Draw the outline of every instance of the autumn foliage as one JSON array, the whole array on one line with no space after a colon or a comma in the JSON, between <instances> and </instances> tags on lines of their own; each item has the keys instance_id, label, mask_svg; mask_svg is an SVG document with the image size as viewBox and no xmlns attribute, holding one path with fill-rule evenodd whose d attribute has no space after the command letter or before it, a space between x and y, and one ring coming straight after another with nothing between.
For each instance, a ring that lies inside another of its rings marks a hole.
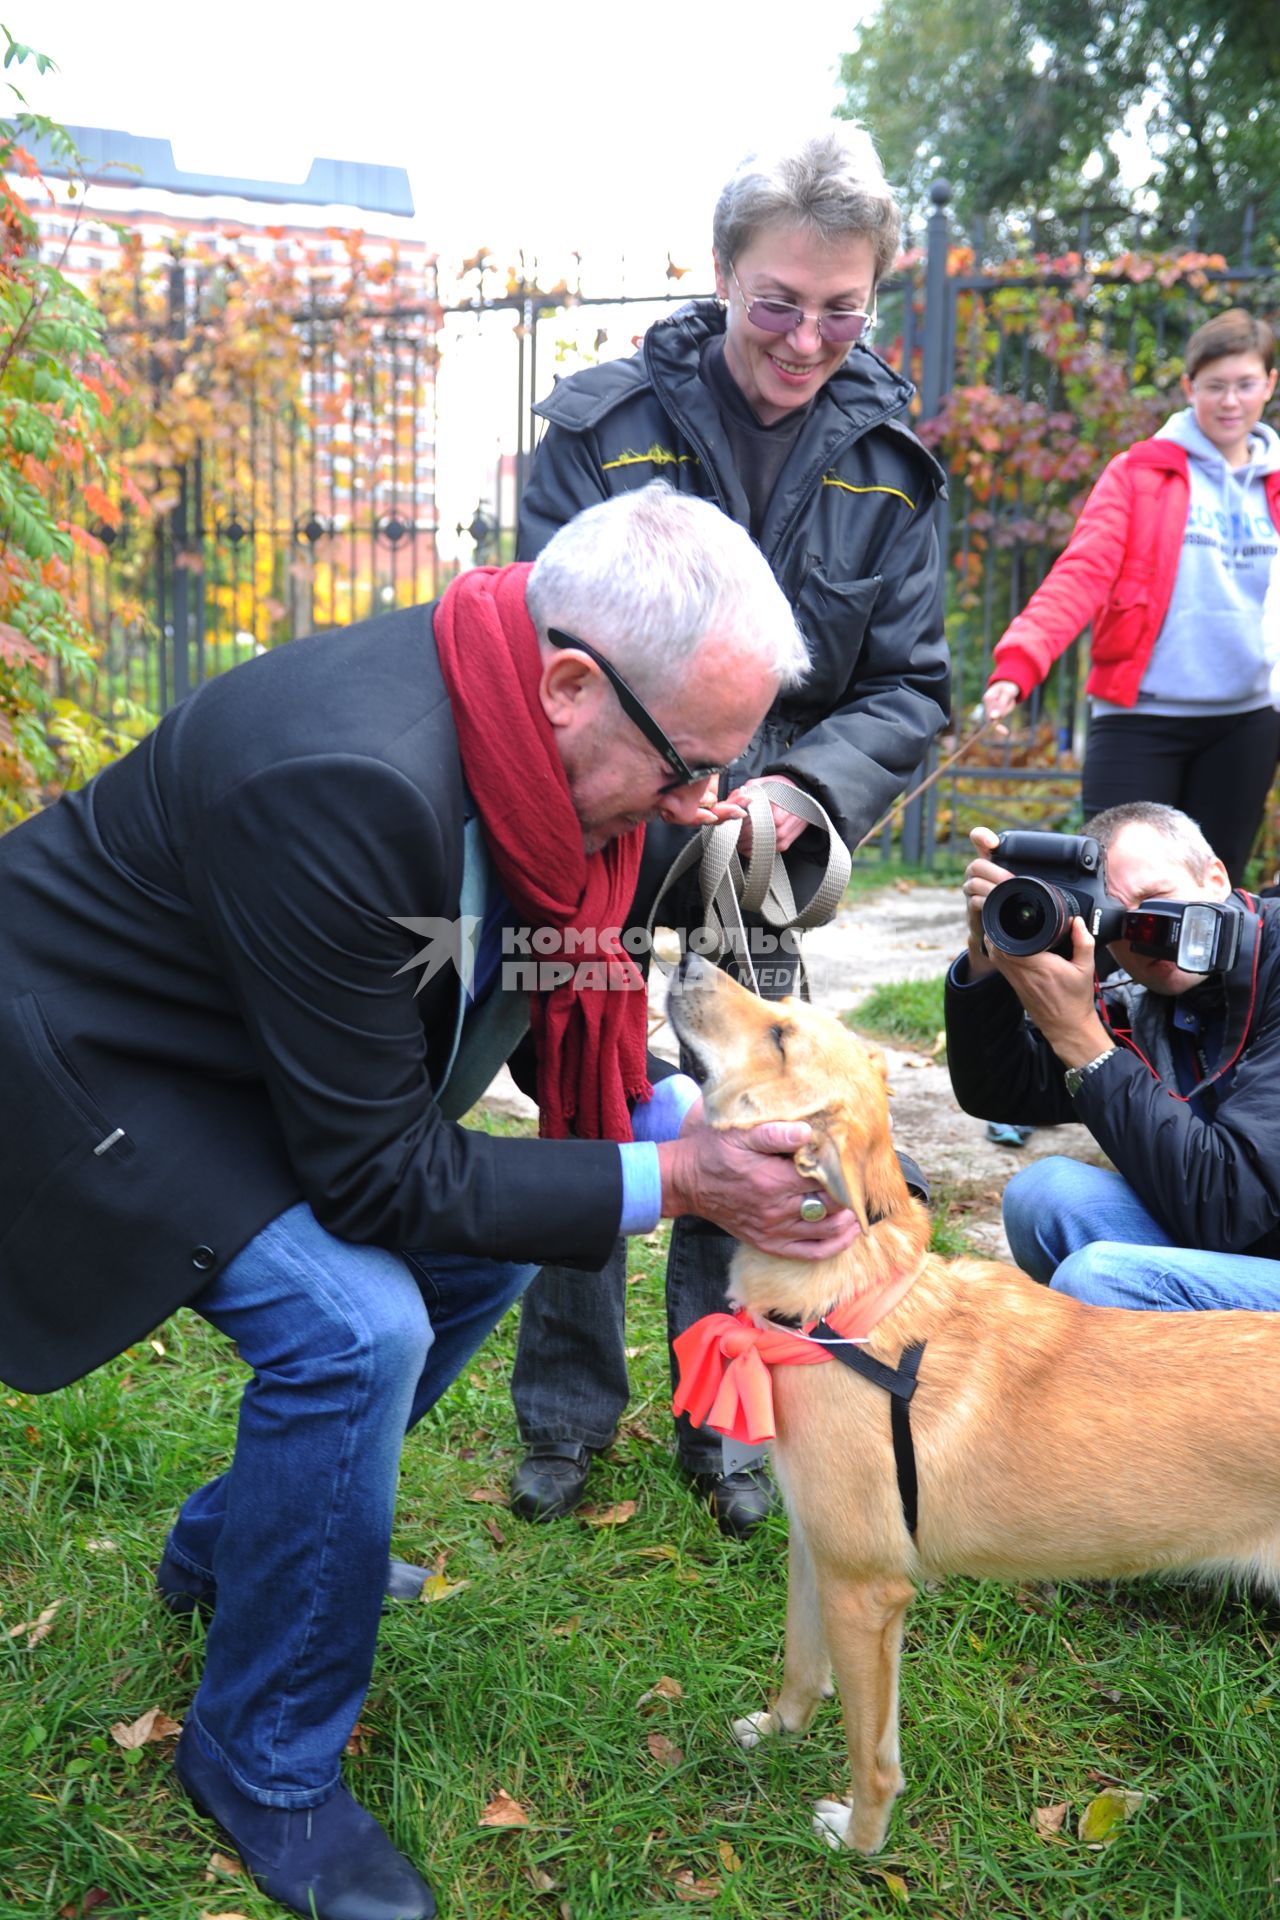
<instances>
[{"instance_id":1,"label":"autumn foliage","mask_svg":"<svg viewBox=\"0 0 1280 1920\"><path fill-rule=\"evenodd\" d=\"M102 552L92 527L118 524L122 492L144 513L146 503L107 455L109 421L126 388L106 350L102 319L93 304L36 253L36 227L23 199L0 177L0 826L22 817L60 786L85 776L126 746L145 718L137 713L89 714L75 698L95 673L97 650L76 581L75 551ZM41 179L28 143L42 136L62 158L75 161L70 140L54 123L29 111L15 87L16 110L0 122L0 176L12 174L37 187ZM6 32L5 68L31 60L44 72L50 62L14 41Z\"/></svg>"}]
</instances>

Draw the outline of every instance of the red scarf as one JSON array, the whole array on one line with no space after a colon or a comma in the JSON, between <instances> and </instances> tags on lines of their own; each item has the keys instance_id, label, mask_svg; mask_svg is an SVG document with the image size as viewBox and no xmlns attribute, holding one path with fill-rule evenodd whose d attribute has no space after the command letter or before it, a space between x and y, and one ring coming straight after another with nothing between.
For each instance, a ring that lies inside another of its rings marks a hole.
<instances>
[{"instance_id":1,"label":"red scarf","mask_svg":"<svg viewBox=\"0 0 1280 1920\"><path fill-rule=\"evenodd\" d=\"M828 1348L805 1338L816 1322L799 1331L779 1325L759 1325L745 1308L735 1314L709 1314L694 1323L671 1343L680 1369L672 1410L677 1414L687 1411L694 1426L706 1425L745 1445L757 1445L776 1437L770 1367L780 1364L814 1364L834 1357ZM843 1338L860 1341L899 1303L919 1275L918 1266L824 1315L828 1326Z\"/></svg>"},{"instance_id":2,"label":"red scarf","mask_svg":"<svg viewBox=\"0 0 1280 1920\"><path fill-rule=\"evenodd\" d=\"M453 580L435 609L434 634L453 713L465 777L479 811L485 839L506 893L524 926L566 934L559 953L534 958L570 958L583 985L571 980L547 993L531 995L531 1022L537 1054L537 1084L541 1134L629 1140L632 1136L628 1102L648 1099L646 986L640 970L615 937L606 942L601 930L623 926L635 893L644 832L639 827L588 856L555 739L539 700L540 649L524 600L529 564L477 568Z\"/></svg>"}]
</instances>

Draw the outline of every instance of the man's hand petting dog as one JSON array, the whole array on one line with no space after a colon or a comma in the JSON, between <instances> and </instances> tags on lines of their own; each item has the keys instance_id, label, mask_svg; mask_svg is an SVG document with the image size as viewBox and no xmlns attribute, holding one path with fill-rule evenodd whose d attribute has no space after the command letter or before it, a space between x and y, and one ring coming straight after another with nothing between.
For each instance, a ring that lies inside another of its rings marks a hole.
<instances>
[{"instance_id":1,"label":"man's hand petting dog","mask_svg":"<svg viewBox=\"0 0 1280 1920\"><path fill-rule=\"evenodd\" d=\"M1050 951L1018 958L986 946L982 931L982 908L993 888L1013 875L987 857L998 841L991 829L973 828L970 836L980 856L967 866L963 888L968 916L968 962L970 978L977 979L996 970L1008 981L1027 1014L1065 1066L1085 1065L1107 1046L1109 1037L1097 1016L1094 1002L1095 980L1095 943L1079 915L1071 920L1071 957Z\"/></svg>"},{"instance_id":2,"label":"man's hand petting dog","mask_svg":"<svg viewBox=\"0 0 1280 1920\"><path fill-rule=\"evenodd\" d=\"M701 1121L701 1102L687 1117L681 1137L658 1146L662 1175L664 1216L695 1214L714 1222L737 1239L778 1257L818 1261L846 1252L860 1233L858 1221L849 1209L834 1207L818 1186L799 1172L791 1156L812 1137L812 1128L804 1121L776 1121L741 1130L713 1130ZM810 1222L801 1217L801 1201L818 1193L829 1210L824 1217Z\"/></svg>"}]
</instances>

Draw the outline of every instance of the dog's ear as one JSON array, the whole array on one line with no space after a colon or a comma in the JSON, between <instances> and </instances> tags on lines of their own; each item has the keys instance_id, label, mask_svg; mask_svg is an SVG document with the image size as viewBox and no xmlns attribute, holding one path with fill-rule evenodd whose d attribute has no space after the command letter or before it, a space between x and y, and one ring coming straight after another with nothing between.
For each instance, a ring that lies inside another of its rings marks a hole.
<instances>
[{"instance_id":1,"label":"dog's ear","mask_svg":"<svg viewBox=\"0 0 1280 1920\"><path fill-rule=\"evenodd\" d=\"M859 1043L866 1057L888 1090L888 1065L884 1054L879 1046L859 1036Z\"/></svg>"},{"instance_id":2,"label":"dog's ear","mask_svg":"<svg viewBox=\"0 0 1280 1920\"><path fill-rule=\"evenodd\" d=\"M797 1169L807 1177L817 1180L836 1204L855 1213L864 1232L868 1225L866 1209L861 1196L854 1194L844 1168L840 1145L834 1133L827 1130L823 1123L824 1116L813 1116L810 1123L813 1130L811 1139L797 1150L793 1158Z\"/></svg>"},{"instance_id":3,"label":"dog's ear","mask_svg":"<svg viewBox=\"0 0 1280 1920\"><path fill-rule=\"evenodd\" d=\"M873 1220L888 1218L902 1211L909 1197L905 1178L890 1135L886 1133L869 1144L862 1165L862 1175L866 1209Z\"/></svg>"},{"instance_id":4,"label":"dog's ear","mask_svg":"<svg viewBox=\"0 0 1280 1920\"><path fill-rule=\"evenodd\" d=\"M880 1132L870 1141L842 1126L838 1116L825 1113L809 1116L813 1137L792 1156L799 1171L818 1181L836 1204L854 1212L864 1232L876 1221L899 1213L909 1198L905 1180L889 1131Z\"/></svg>"}]
</instances>

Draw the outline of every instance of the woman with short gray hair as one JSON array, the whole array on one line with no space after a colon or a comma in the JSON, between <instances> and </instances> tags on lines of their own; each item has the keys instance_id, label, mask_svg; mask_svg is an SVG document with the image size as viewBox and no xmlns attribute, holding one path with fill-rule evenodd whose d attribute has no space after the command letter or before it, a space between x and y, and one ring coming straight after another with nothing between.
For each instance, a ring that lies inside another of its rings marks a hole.
<instances>
[{"instance_id":1,"label":"woman with short gray hair","mask_svg":"<svg viewBox=\"0 0 1280 1920\"><path fill-rule=\"evenodd\" d=\"M536 409L547 423L521 504L518 555L529 560L584 506L655 482L711 501L755 539L794 611L813 663L801 685L783 688L747 752L703 797L702 820L731 817L764 775L815 795L852 849L902 790L947 716L949 685L934 507L944 480L940 468L902 421L914 389L870 349L880 283L897 256L900 214L866 132L836 121L786 151L752 153L735 167L718 198L712 232L717 299L689 303L652 327L634 357L589 367L564 379ZM545 1268L524 1303L512 1393L527 1454L513 1477L513 1510L531 1520L567 1514L582 1497L592 1455L610 1445L628 1397L624 1321L625 1241L602 1276ZM767 1511L772 1493L759 1461L727 1461L719 1437L679 1423L678 1457L727 1534L745 1536ZM732 1241L685 1219L674 1227L666 1280L671 1336L724 1303ZM688 833L651 827L634 917L642 926L656 887ZM808 851L801 817L773 801L777 841L802 896ZM688 930L702 919L696 891L666 896L662 919ZM761 989L778 998L792 987L794 958L775 954L761 971Z\"/></svg>"}]
</instances>

